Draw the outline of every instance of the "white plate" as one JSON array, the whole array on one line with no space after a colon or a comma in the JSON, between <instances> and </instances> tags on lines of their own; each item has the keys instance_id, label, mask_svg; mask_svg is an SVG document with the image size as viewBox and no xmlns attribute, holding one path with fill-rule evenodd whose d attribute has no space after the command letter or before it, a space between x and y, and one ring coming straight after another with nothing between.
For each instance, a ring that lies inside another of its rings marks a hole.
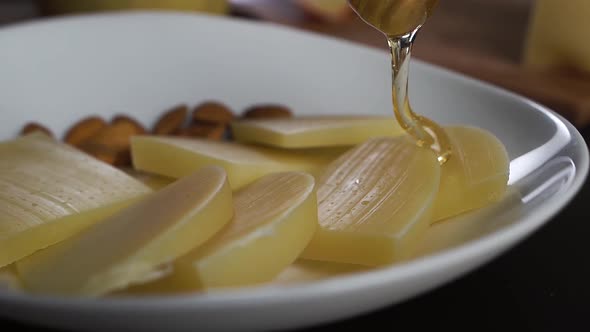
<instances>
[{"instance_id":1,"label":"white plate","mask_svg":"<svg viewBox=\"0 0 590 332\"><path fill-rule=\"evenodd\" d=\"M182 102L193 104L208 99L218 99L238 110L257 102L279 102L293 107L298 114L390 114L389 63L385 52L270 25L183 14L130 13L67 18L0 29L0 138L11 138L25 121L36 120L60 132L79 117L94 113L106 116L119 112L131 113L148 124L164 109ZM588 170L588 151L579 133L564 119L541 106L502 90L426 64L415 63L411 87L415 109L445 123L464 123L483 127L495 133L507 147L511 160L511 186L521 197L476 215L477 223L457 241L439 244L443 249L406 263L371 272L296 286L255 288L236 291L162 298L84 300L0 293L0 316L58 327L103 331L111 328L142 331L253 330L298 327L348 317L404 300L438 286L487 262L526 237L546 222L564 206L580 188Z\"/></svg>"}]
</instances>

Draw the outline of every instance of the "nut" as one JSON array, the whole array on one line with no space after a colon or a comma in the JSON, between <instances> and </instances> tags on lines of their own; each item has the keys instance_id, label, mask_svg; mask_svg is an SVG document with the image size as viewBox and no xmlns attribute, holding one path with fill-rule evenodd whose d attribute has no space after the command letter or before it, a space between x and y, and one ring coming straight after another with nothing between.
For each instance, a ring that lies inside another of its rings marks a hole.
<instances>
[{"instance_id":1,"label":"nut","mask_svg":"<svg viewBox=\"0 0 590 332\"><path fill-rule=\"evenodd\" d=\"M192 118L193 122L198 123L219 124L228 125L234 118L234 114L228 107L223 104L215 102L205 102L195 107L192 113Z\"/></svg>"},{"instance_id":2,"label":"nut","mask_svg":"<svg viewBox=\"0 0 590 332\"><path fill-rule=\"evenodd\" d=\"M143 133L134 123L126 121L120 121L109 125L100 130L81 144L79 148L89 154L103 161L116 166L123 166L130 165L131 160L130 151L130 138L135 135L139 135Z\"/></svg>"},{"instance_id":3,"label":"nut","mask_svg":"<svg viewBox=\"0 0 590 332\"><path fill-rule=\"evenodd\" d=\"M116 166L126 166L131 164L131 160L130 155L124 152L120 152L116 150L103 145L86 143L81 147L81 150L92 156L97 159L102 161L108 164Z\"/></svg>"},{"instance_id":4,"label":"nut","mask_svg":"<svg viewBox=\"0 0 590 332\"><path fill-rule=\"evenodd\" d=\"M243 117L248 119L283 118L288 118L293 116L293 115L290 109L284 106L280 105L274 105L271 104L267 105L259 105L253 106L244 111Z\"/></svg>"},{"instance_id":5,"label":"nut","mask_svg":"<svg viewBox=\"0 0 590 332\"><path fill-rule=\"evenodd\" d=\"M183 126L186 120L188 111L188 107L185 105L180 105L163 114L156 123L152 131L156 135L172 135L178 133Z\"/></svg>"},{"instance_id":6,"label":"nut","mask_svg":"<svg viewBox=\"0 0 590 332\"><path fill-rule=\"evenodd\" d=\"M147 133L147 131L143 125L133 118L129 116L120 114L118 114L111 120L111 124L126 123L135 127L135 135L142 135Z\"/></svg>"},{"instance_id":7,"label":"nut","mask_svg":"<svg viewBox=\"0 0 590 332\"><path fill-rule=\"evenodd\" d=\"M85 142L88 139L93 136L98 132L105 128L108 124L101 118L96 116L92 116L83 119L79 121L70 128L66 133L64 137L64 141L74 146L79 146Z\"/></svg>"},{"instance_id":8,"label":"nut","mask_svg":"<svg viewBox=\"0 0 590 332\"><path fill-rule=\"evenodd\" d=\"M182 128L178 134L179 136L194 137L198 137L205 138L213 140L221 140L225 133L227 126L222 124L195 123L197 124L192 124L186 128Z\"/></svg>"},{"instance_id":9,"label":"nut","mask_svg":"<svg viewBox=\"0 0 590 332\"><path fill-rule=\"evenodd\" d=\"M30 122L26 124L25 124L21 130L20 135L28 135L36 132L40 132L52 138L54 137L52 132L49 129L42 125L38 123L34 122Z\"/></svg>"}]
</instances>

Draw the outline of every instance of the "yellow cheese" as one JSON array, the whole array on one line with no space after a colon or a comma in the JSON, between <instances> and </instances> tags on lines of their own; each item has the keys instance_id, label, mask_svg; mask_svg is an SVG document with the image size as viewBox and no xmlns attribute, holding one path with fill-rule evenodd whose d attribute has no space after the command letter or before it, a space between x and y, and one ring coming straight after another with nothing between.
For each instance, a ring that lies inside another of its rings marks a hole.
<instances>
[{"instance_id":1,"label":"yellow cheese","mask_svg":"<svg viewBox=\"0 0 590 332\"><path fill-rule=\"evenodd\" d=\"M129 293L171 293L200 290L211 288L249 285L270 281L295 260L308 243L317 227L317 208L313 177L307 174L298 172L287 172L267 175L234 194L234 205L235 215L231 222L209 241L176 261L173 273L155 282L130 289Z\"/></svg>"},{"instance_id":2,"label":"yellow cheese","mask_svg":"<svg viewBox=\"0 0 590 332\"><path fill-rule=\"evenodd\" d=\"M159 277L166 272L166 264L183 255L208 239L228 222L233 215L231 191L227 183L225 171L217 167L206 167L185 178L181 179L107 219L95 224L87 229L68 239L17 262L17 268L25 289L30 292L69 295L95 296L126 287L130 284L143 282Z\"/></svg>"},{"instance_id":3,"label":"yellow cheese","mask_svg":"<svg viewBox=\"0 0 590 332\"><path fill-rule=\"evenodd\" d=\"M95 222L108 216L145 194L151 192L149 188L120 171L64 144L32 135L11 141L0 143L0 267L7 265L36 251L65 239Z\"/></svg>"},{"instance_id":4,"label":"yellow cheese","mask_svg":"<svg viewBox=\"0 0 590 332\"><path fill-rule=\"evenodd\" d=\"M140 171L131 168L127 168L122 170L132 177L141 182L150 188L154 190L158 190L170 184L175 181L175 179L168 177L163 176Z\"/></svg>"},{"instance_id":5,"label":"yellow cheese","mask_svg":"<svg viewBox=\"0 0 590 332\"><path fill-rule=\"evenodd\" d=\"M525 63L532 66L541 67L568 67L575 68L590 72L590 45L587 41L590 30L590 21L588 17L590 13L590 0L535 0L534 7L531 15L524 55Z\"/></svg>"},{"instance_id":6,"label":"yellow cheese","mask_svg":"<svg viewBox=\"0 0 590 332\"><path fill-rule=\"evenodd\" d=\"M308 282L313 282L362 272L369 271L371 268L365 266L349 264L326 262L300 259L289 266L279 275L272 281L272 284L283 285L289 285Z\"/></svg>"},{"instance_id":7,"label":"yellow cheese","mask_svg":"<svg viewBox=\"0 0 590 332\"><path fill-rule=\"evenodd\" d=\"M370 138L385 136L397 136L404 133L392 116L387 117L381 116L333 116L331 117L312 117L265 119L239 120L232 123L232 132L237 141L248 143L255 143L284 148L304 148L338 146L352 146L363 142Z\"/></svg>"},{"instance_id":8,"label":"yellow cheese","mask_svg":"<svg viewBox=\"0 0 590 332\"><path fill-rule=\"evenodd\" d=\"M227 171L230 184L234 190L238 189L264 175L275 172L288 171L303 171L317 174L325 166L343 152L342 148L298 151L294 153L287 151L246 145L230 142L218 142L209 140L177 138L150 136L137 136L132 138L132 149L133 163L136 169L165 176L176 178L184 176L205 165L217 165L222 167Z\"/></svg>"},{"instance_id":9,"label":"yellow cheese","mask_svg":"<svg viewBox=\"0 0 590 332\"><path fill-rule=\"evenodd\" d=\"M414 244L415 240L428 226L431 221L431 208L438 190L441 172L435 154L426 149L420 148L407 137L372 139L356 147L332 163L320 179L318 185L318 210L320 227L303 254L303 258L373 266L387 264L404 257Z\"/></svg>"},{"instance_id":10,"label":"yellow cheese","mask_svg":"<svg viewBox=\"0 0 590 332\"><path fill-rule=\"evenodd\" d=\"M479 208L498 201L503 197L507 187L510 160L503 144L492 134L479 128L465 127L446 127L446 131L453 147L453 155L442 167L441 182L439 192L435 201L433 213L433 221L444 219L473 209Z\"/></svg>"}]
</instances>

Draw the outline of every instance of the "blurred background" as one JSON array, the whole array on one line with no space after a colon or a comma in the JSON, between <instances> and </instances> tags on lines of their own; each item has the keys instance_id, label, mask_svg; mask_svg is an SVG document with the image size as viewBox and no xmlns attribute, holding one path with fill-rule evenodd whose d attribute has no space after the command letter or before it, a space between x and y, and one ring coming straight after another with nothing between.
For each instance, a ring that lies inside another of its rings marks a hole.
<instances>
[{"instance_id":1,"label":"blurred background","mask_svg":"<svg viewBox=\"0 0 590 332\"><path fill-rule=\"evenodd\" d=\"M421 31L415 47L416 58L452 69L498 85L529 97L550 107L565 116L581 130L586 130L590 123L590 47L584 40L585 33L590 31L590 0L441 0L434 14ZM75 0L0 0L0 25L73 13L133 9L165 9L204 12L211 14L237 17L245 19L269 21L378 47L385 48L384 38L357 18L348 7L345 0Z\"/></svg>"}]
</instances>

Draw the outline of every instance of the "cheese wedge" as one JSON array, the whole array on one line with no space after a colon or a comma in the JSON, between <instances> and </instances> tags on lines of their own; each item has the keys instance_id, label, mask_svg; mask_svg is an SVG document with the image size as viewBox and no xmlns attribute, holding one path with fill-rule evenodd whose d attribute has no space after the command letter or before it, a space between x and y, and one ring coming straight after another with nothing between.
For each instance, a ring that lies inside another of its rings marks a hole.
<instances>
[{"instance_id":1,"label":"cheese wedge","mask_svg":"<svg viewBox=\"0 0 590 332\"><path fill-rule=\"evenodd\" d=\"M120 171L64 144L36 135L31 135L0 143L0 267L5 266L32 253L62 240L98 221L112 214L151 191L148 187L137 181Z\"/></svg>"},{"instance_id":2,"label":"cheese wedge","mask_svg":"<svg viewBox=\"0 0 590 332\"><path fill-rule=\"evenodd\" d=\"M225 171L217 167L206 167L172 184L105 220L92 226L72 237L26 258L17 263L17 268L25 289L29 292L68 295L97 296L108 292L126 287L130 284L143 282L160 277L166 272L166 264L185 254L209 238L226 224L233 215L231 191L227 183Z\"/></svg>"},{"instance_id":3,"label":"cheese wedge","mask_svg":"<svg viewBox=\"0 0 590 332\"><path fill-rule=\"evenodd\" d=\"M345 149L340 148L299 151L292 153L288 151L253 146L230 142L222 142L200 139L193 139L150 136L137 136L132 138L132 149L133 163L136 169L165 176L176 178L184 176L205 165L217 165L223 167L226 171L232 188L236 190L266 174L285 171L302 171L317 174L330 162L339 156Z\"/></svg>"},{"instance_id":4,"label":"cheese wedge","mask_svg":"<svg viewBox=\"0 0 590 332\"><path fill-rule=\"evenodd\" d=\"M431 212L434 200L439 188L441 170L434 153L426 149L420 148L406 136L401 137L372 139L354 148L329 165L318 185L318 210L320 227L303 254L303 258L371 266L389 264L403 257L413 247L416 238L425 231L431 221Z\"/></svg>"},{"instance_id":5,"label":"cheese wedge","mask_svg":"<svg viewBox=\"0 0 590 332\"><path fill-rule=\"evenodd\" d=\"M234 194L234 206L235 214L231 222L204 245L196 248L176 261L173 273L159 280L130 289L129 293L139 294L152 293L174 293L214 288L250 285L270 281L294 261L303 250L310 240L317 227L317 208L313 176L298 172L285 172L265 176L244 188Z\"/></svg>"},{"instance_id":6,"label":"cheese wedge","mask_svg":"<svg viewBox=\"0 0 590 332\"><path fill-rule=\"evenodd\" d=\"M441 182L439 191L435 201L432 221L437 221L471 210L476 209L501 200L507 189L510 161L506 150L502 143L492 134L482 129L470 127L445 127L453 148L453 155L442 167Z\"/></svg>"},{"instance_id":7,"label":"cheese wedge","mask_svg":"<svg viewBox=\"0 0 590 332\"><path fill-rule=\"evenodd\" d=\"M231 126L234 137L238 141L246 143L254 143L284 148L304 148L338 146L352 146L363 142L370 138L385 136L398 136L404 133L393 117L376 116L328 116L324 117L311 117L243 120L233 122Z\"/></svg>"},{"instance_id":8,"label":"cheese wedge","mask_svg":"<svg viewBox=\"0 0 590 332\"><path fill-rule=\"evenodd\" d=\"M571 68L590 73L590 44L585 42L590 31L590 20L587 19L590 12L590 2L586 0L570 0L566 1L546 0L537 0L532 3L532 8L524 51L524 64L538 68L553 69Z\"/></svg>"}]
</instances>

